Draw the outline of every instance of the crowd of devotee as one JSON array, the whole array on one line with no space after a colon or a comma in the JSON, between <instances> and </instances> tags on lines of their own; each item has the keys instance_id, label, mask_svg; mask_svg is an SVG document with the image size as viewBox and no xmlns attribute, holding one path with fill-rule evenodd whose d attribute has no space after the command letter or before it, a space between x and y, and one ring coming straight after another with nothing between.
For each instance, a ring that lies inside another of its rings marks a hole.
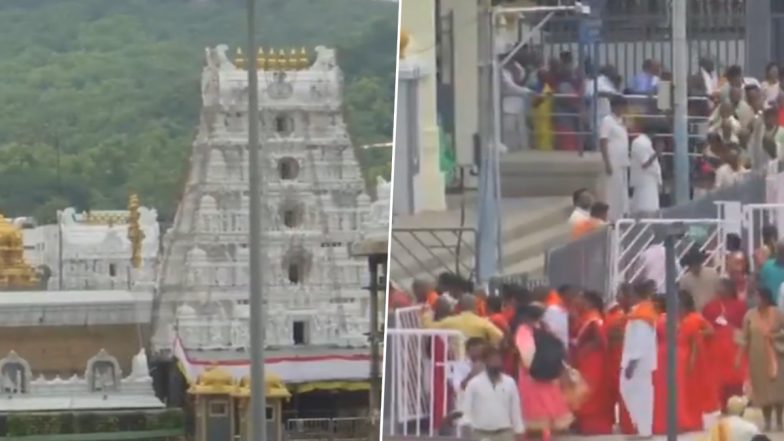
<instances>
[{"instance_id":1,"label":"crowd of devotee","mask_svg":"<svg viewBox=\"0 0 784 441\"><path fill-rule=\"evenodd\" d=\"M594 150L600 153L608 184L598 200L607 206L607 217L612 221L629 214L654 212L670 200L671 186L667 184L674 172L672 153L674 149L672 115L657 109L656 98L661 81L672 79L657 60L649 59L644 62L639 73L625 82L613 65L594 69L588 59L579 67L569 51L544 63L541 54L527 48L520 51L503 69L502 88L504 143L511 150L556 150L575 151ZM695 197L715 189L730 187L740 181L749 170L764 168L771 160L784 159L784 96L781 87L782 71L776 63L768 64L763 80L745 76L740 66L730 65L720 74L711 58L703 58L689 85L689 146L692 193Z\"/></svg>"},{"instance_id":2,"label":"crowd of devotee","mask_svg":"<svg viewBox=\"0 0 784 441\"><path fill-rule=\"evenodd\" d=\"M502 285L499 295L489 296L458 276L443 273L435 283L419 279L412 284L410 295L393 285L389 298L389 310L418 305L422 328L459 331L465 343L465 358L460 365L437 375L450 375L447 391L440 390L435 380L430 418L441 434L455 434L459 428L469 429L480 439L507 441L524 438L548 440L565 434L600 435L619 433L645 438L667 433L668 383L666 366L668 356L664 272L660 258L643 262L642 277L633 283L623 283L611 296L574 286L528 288L512 284ZM727 441L761 439L763 433L784 432L784 244L775 228L768 225L764 244L750 257L743 252L738 236L729 236L725 275L706 265L706 256L695 246L677 262L683 270L677 281L678 308L676 346L677 432L706 432L706 439ZM429 347L428 359L443 360L446 343ZM749 273L750 258L758 264L756 273Z\"/></svg>"}]
</instances>

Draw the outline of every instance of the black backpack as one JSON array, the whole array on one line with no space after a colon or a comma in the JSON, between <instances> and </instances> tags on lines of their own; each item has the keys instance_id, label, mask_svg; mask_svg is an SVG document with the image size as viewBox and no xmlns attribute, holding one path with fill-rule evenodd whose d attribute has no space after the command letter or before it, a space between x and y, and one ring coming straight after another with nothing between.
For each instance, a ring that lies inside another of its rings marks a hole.
<instances>
[{"instance_id":1,"label":"black backpack","mask_svg":"<svg viewBox=\"0 0 784 441\"><path fill-rule=\"evenodd\" d=\"M564 370L564 363L566 355L565 348L560 339L546 329L535 328L533 334L535 346L535 354L529 370L529 373L532 378L539 381L552 381L560 378Z\"/></svg>"}]
</instances>

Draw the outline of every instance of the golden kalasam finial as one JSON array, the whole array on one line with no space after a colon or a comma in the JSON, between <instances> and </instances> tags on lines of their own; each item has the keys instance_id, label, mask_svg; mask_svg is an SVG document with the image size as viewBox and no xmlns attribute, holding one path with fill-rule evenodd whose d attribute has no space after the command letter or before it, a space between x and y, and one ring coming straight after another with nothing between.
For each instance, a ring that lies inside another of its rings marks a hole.
<instances>
[{"instance_id":1,"label":"golden kalasam finial","mask_svg":"<svg viewBox=\"0 0 784 441\"><path fill-rule=\"evenodd\" d=\"M140 215L139 210L140 206L139 197L135 194L131 194L129 198L128 211L129 209L128 224L128 238L131 243L132 252L131 261L134 268L140 268L142 264L142 243L145 237L140 225Z\"/></svg>"},{"instance_id":2,"label":"golden kalasam finial","mask_svg":"<svg viewBox=\"0 0 784 441\"><path fill-rule=\"evenodd\" d=\"M404 59L407 46L408 46L410 39L409 35L406 31L401 29L399 37L399 59Z\"/></svg>"},{"instance_id":3,"label":"golden kalasam finial","mask_svg":"<svg viewBox=\"0 0 784 441\"><path fill-rule=\"evenodd\" d=\"M277 70L286 70L287 68L287 59L286 50L284 49L280 49L278 53L277 66Z\"/></svg>"},{"instance_id":4,"label":"golden kalasam finial","mask_svg":"<svg viewBox=\"0 0 784 441\"><path fill-rule=\"evenodd\" d=\"M239 46L237 49L235 58L234 63L236 67L240 69L244 69L246 64L242 49Z\"/></svg>"},{"instance_id":5,"label":"golden kalasam finial","mask_svg":"<svg viewBox=\"0 0 784 441\"><path fill-rule=\"evenodd\" d=\"M300 51L298 63L300 69L307 69L309 65L309 59L307 51L305 47L302 47Z\"/></svg>"},{"instance_id":6,"label":"golden kalasam finial","mask_svg":"<svg viewBox=\"0 0 784 441\"><path fill-rule=\"evenodd\" d=\"M292 48L290 51L288 59L288 66L289 70L298 70L299 68L299 58L297 50Z\"/></svg>"},{"instance_id":7,"label":"golden kalasam finial","mask_svg":"<svg viewBox=\"0 0 784 441\"><path fill-rule=\"evenodd\" d=\"M257 57L257 69L260 70L264 70L266 66L266 60L264 51L262 47L259 47Z\"/></svg>"},{"instance_id":8,"label":"golden kalasam finial","mask_svg":"<svg viewBox=\"0 0 784 441\"><path fill-rule=\"evenodd\" d=\"M401 60L406 58L406 49L411 41L411 37L409 37L408 32L401 29L400 32L400 47L398 48L400 52L398 56Z\"/></svg>"},{"instance_id":9,"label":"golden kalasam finial","mask_svg":"<svg viewBox=\"0 0 784 441\"><path fill-rule=\"evenodd\" d=\"M276 70L278 66L278 61L276 53L274 48L270 48L269 57L268 55L267 62L267 69L270 70Z\"/></svg>"}]
</instances>

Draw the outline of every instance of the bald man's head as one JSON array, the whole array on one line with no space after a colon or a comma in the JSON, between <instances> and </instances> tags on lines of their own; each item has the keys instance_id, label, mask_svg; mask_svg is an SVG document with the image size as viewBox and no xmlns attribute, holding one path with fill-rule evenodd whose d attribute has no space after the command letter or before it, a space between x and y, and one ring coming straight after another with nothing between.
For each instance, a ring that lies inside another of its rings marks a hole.
<instances>
[{"instance_id":1,"label":"bald man's head","mask_svg":"<svg viewBox=\"0 0 784 441\"><path fill-rule=\"evenodd\" d=\"M425 302L429 293L433 290L433 286L428 280L422 279L416 279L412 285L412 291L417 301L421 303Z\"/></svg>"},{"instance_id":2,"label":"bald man's head","mask_svg":"<svg viewBox=\"0 0 784 441\"><path fill-rule=\"evenodd\" d=\"M439 320L451 314L453 309L452 308L452 304L448 298L444 296L440 296L437 300L434 307L434 319Z\"/></svg>"},{"instance_id":3,"label":"bald man's head","mask_svg":"<svg viewBox=\"0 0 784 441\"><path fill-rule=\"evenodd\" d=\"M476 312L476 300L474 295L470 294L463 294L459 300L460 311L465 312Z\"/></svg>"}]
</instances>

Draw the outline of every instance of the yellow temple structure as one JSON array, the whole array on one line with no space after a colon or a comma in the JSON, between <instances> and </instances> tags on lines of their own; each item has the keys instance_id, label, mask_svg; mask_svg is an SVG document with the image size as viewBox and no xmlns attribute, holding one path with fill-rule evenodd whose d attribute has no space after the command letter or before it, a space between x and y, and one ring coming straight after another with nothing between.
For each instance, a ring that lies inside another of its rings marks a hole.
<instances>
[{"instance_id":1,"label":"yellow temple structure","mask_svg":"<svg viewBox=\"0 0 784 441\"><path fill-rule=\"evenodd\" d=\"M38 286L38 278L35 269L24 260L24 246L22 232L7 219L0 214L0 290L6 291L36 289Z\"/></svg>"},{"instance_id":2,"label":"yellow temple structure","mask_svg":"<svg viewBox=\"0 0 784 441\"><path fill-rule=\"evenodd\" d=\"M247 375L238 381L227 371L217 366L213 366L199 376L188 392L194 399L196 422L196 441L221 441L229 439L249 440L253 422L249 417L251 377ZM267 421L263 424L267 431L267 438L271 441L283 441L284 437L282 413L282 403L290 398L291 394L282 380L274 374L267 373L265 377L267 408Z\"/></svg>"}]
</instances>

